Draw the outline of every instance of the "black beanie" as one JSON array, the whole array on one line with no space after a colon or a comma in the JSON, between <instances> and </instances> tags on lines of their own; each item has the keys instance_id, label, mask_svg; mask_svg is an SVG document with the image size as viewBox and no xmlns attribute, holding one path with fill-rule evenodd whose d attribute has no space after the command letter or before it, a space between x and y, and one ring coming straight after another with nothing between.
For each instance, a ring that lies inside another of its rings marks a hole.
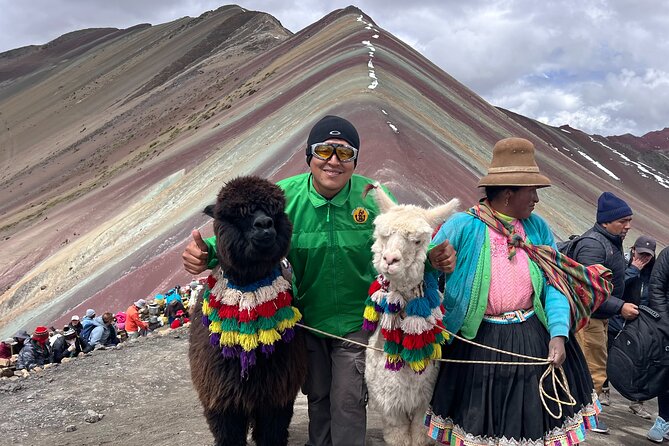
<instances>
[{"instance_id":1,"label":"black beanie","mask_svg":"<svg viewBox=\"0 0 669 446\"><path fill-rule=\"evenodd\" d=\"M355 127L347 120L338 116L328 115L317 122L311 130L308 138L306 151L307 159L307 164L310 164L311 158L310 147L314 144L323 142L329 139L341 139L345 141L354 148L359 149L360 142L358 133ZM353 161L357 166L357 158Z\"/></svg>"}]
</instances>

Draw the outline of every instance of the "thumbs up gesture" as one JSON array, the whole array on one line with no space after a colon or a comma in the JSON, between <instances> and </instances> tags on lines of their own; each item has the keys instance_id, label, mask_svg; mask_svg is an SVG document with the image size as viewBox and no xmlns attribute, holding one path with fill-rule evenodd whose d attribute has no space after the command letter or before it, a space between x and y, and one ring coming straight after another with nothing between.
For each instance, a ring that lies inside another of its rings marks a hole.
<instances>
[{"instance_id":1,"label":"thumbs up gesture","mask_svg":"<svg viewBox=\"0 0 669 446\"><path fill-rule=\"evenodd\" d=\"M197 275L206 270L208 257L208 247L204 241L198 229L192 231L192 236L193 240L188 244L182 255L182 259L185 270L191 274Z\"/></svg>"}]
</instances>

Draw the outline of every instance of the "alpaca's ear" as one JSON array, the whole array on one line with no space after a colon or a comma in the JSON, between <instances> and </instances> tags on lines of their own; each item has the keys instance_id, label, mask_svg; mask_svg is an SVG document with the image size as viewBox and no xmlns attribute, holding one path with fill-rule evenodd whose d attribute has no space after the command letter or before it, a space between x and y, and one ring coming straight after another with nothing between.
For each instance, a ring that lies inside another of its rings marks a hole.
<instances>
[{"instance_id":1,"label":"alpaca's ear","mask_svg":"<svg viewBox=\"0 0 669 446\"><path fill-rule=\"evenodd\" d=\"M387 212L391 209L396 206L396 205L390 197L384 190L378 182L376 182L372 185L370 184L366 186L363 196L366 196L370 190L374 189L375 193L375 200L382 214L383 213Z\"/></svg>"},{"instance_id":2,"label":"alpaca's ear","mask_svg":"<svg viewBox=\"0 0 669 446\"><path fill-rule=\"evenodd\" d=\"M212 218L214 218L214 211L215 205L211 204L209 205L208 205L204 208L203 213L211 217Z\"/></svg>"},{"instance_id":3,"label":"alpaca's ear","mask_svg":"<svg viewBox=\"0 0 669 446\"><path fill-rule=\"evenodd\" d=\"M447 203L442 205L431 208L427 210L426 215L428 221L433 228L435 228L445 221L448 217L456 211L460 204L459 200L456 197Z\"/></svg>"}]
</instances>

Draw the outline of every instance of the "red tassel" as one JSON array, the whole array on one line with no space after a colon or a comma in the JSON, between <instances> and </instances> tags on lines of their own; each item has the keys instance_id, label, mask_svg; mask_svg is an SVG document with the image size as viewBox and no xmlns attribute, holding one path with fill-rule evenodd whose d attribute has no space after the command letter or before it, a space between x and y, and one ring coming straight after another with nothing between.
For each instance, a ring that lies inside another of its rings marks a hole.
<instances>
[{"instance_id":1,"label":"red tassel","mask_svg":"<svg viewBox=\"0 0 669 446\"><path fill-rule=\"evenodd\" d=\"M290 305L292 300L292 294L286 291L282 291L277 295L276 302L278 308L282 308Z\"/></svg>"},{"instance_id":2,"label":"red tassel","mask_svg":"<svg viewBox=\"0 0 669 446\"><path fill-rule=\"evenodd\" d=\"M422 349L426 344L424 337L422 332L422 334L406 334L402 342L403 347L410 350L415 350Z\"/></svg>"},{"instance_id":3,"label":"red tassel","mask_svg":"<svg viewBox=\"0 0 669 446\"><path fill-rule=\"evenodd\" d=\"M264 317L267 318L271 317L275 314L277 309L275 305L274 306L274 301L269 301L262 304L256 308L257 312L260 317Z\"/></svg>"},{"instance_id":4,"label":"red tassel","mask_svg":"<svg viewBox=\"0 0 669 446\"><path fill-rule=\"evenodd\" d=\"M237 306L226 305L222 305L220 309L218 311L219 317L222 319L230 318L239 319L239 311Z\"/></svg>"},{"instance_id":5,"label":"red tassel","mask_svg":"<svg viewBox=\"0 0 669 446\"><path fill-rule=\"evenodd\" d=\"M211 294L209 297L209 307L214 309L218 309L222 306L221 302L217 299L215 295Z\"/></svg>"},{"instance_id":6,"label":"red tassel","mask_svg":"<svg viewBox=\"0 0 669 446\"><path fill-rule=\"evenodd\" d=\"M401 330L399 329L390 330L384 329L382 327L382 334L385 340L393 342L397 344L401 344Z\"/></svg>"},{"instance_id":7,"label":"red tassel","mask_svg":"<svg viewBox=\"0 0 669 446\"><path fill-rule=\"evenodd\" d=\"M213 275L209 275L207 278L207 284L210 290L213 289L213 288L217 281Z\"/></svg>"},{"instance_id":8,"label":"red tassel","mask_svg":"<svg viewBox=\"0 0 669 446\"><path fill-rule=\"evenodd\" d=\"M369 289L368 294L370 296L374 294L377 291L381 289L381 285L378 280L374 280L371 284Z\"/></svg>"},{"instance_id":9,"label":"red tassel","mask_svg":"<svg viewBox=\"0 0 669 446\"><path fill-rule=\"evenodd\" d=\"M255 308L248 310L243 309L239 311L239 321L243 323L244 322L248 322L257 320L258 316L258 314Z\"/></svg>"}]
</instances>

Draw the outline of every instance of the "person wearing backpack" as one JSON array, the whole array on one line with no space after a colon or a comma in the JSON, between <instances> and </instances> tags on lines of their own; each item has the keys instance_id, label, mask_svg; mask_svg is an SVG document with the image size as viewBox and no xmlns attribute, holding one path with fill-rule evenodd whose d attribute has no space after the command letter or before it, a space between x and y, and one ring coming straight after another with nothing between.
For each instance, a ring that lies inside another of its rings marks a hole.
<instances>
[{"instance_id":1,"label":"person wearing backpack","mask_svg":"<svg viewBox=\"0 0 669 446\"><path fill-rule=\"evenodd\" d=\"M623 251L623 241L631 226L633 212L626 202L610 192L604 192L599 196L595 225L574 241L570 249L573 253L570 257L585 266L600 264L611 270L613 287L611 296L592 314L589 323L575 335L585 356L595 389L604 405L608 405L608 395L602 393L606 375L608 336L608 320L614 316L619 315L626 320L632 320L638 316L638 308L636 304L624 301L625 277L626 262ZM602 420L592 432L608 433L608 426Z\"/></svg>"},{"instance_id":2,"label":"person wearing backpack","mask_svg":"<svg viewBox=\"0 0 669 446\"><path fill-rule=\"evenodd\" d=\"M649 306L663 317L669 317L669 247L665 247L658 255L652 270L649 285ZM647 434L648 439L655 442L660 443L665 439L669 440L669 392L658 395L658 416L653 425ZM669 389L669 382L666 387Z\"/></svg>"},{"instance_id":3,"label":"person wearing backpack","mask_svg":"<svg viewBox=\"0 0 669 446\"><path fill-rule=\"evenodd\" d=\"M636 240L627 257L627 266L625 272L625 287L623 295L623 300L638 305L644 305L648 306L649 300L649 284L651 272L654 267L656 242L652 237L642 235ZM619 315L615 315L609 320L608 331L608 348L609 352L614 339L623 328L626 320ZM643 401L630 401L629 410L642 418L651 420L652 416L644 407ZM608 379L604 385L603 392L608 393Z\"/></svg>"}]
</instances>

